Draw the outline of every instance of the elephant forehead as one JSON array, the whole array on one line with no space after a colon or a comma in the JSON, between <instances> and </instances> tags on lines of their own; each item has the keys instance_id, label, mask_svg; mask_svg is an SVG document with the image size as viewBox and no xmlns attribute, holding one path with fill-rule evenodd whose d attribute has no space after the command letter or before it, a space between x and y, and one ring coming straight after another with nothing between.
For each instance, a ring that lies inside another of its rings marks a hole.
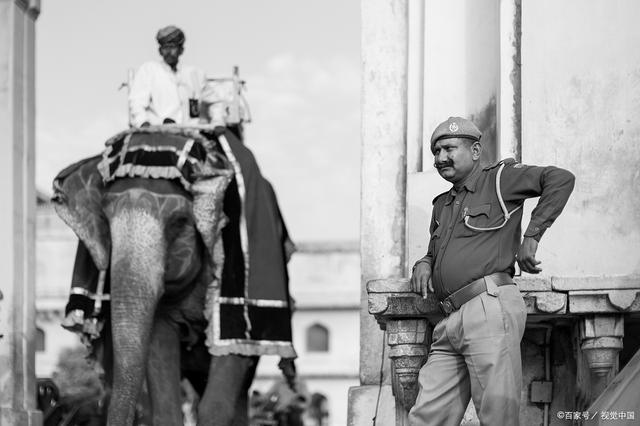
<instances>
[{"instance_id":1,"label":"elephant forehead","mask_svg":"<svg viewBox=\"0 0 640 426\"><path fill-rule=\"evenodd\" d=\"M111 219L124 211L137 210L141 210L163 222L177 216L192 216L192 203L190 199L180 194L166 194L153 192L143 189L134 188L119 192L110 192L104 195L104 211L107 217Z\"/></svg>"}]
</instances>

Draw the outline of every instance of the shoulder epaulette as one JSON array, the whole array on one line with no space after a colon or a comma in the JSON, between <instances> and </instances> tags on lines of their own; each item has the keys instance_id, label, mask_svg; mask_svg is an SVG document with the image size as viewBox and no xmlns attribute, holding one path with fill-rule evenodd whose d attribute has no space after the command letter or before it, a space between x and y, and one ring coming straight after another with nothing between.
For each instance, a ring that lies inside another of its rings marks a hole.
<instances>
[{"instance_id":1,"label":"shoulder epaulette","mask_svg":"<svg viewBox=\"0 0 640 426\"><path fill-rule=\"evenodd\" d=\"M505 158L507 159L500 160L488 166L484 167L483 171L484 170L490 170L500 166L500 165L505 164L505 166L508 166L516 163L516 160L512 158Z\"/></svg>"},{"instance_id":2,"label":"shoulder epaulette","mask_svg":"<svg viewBox=\"0 0 640 426\"><path fill-rule=\"evenodd\" d=\"M441 197L447 194L450 191L446 191L436 196L432 201L432 205L435 205L436 201Z\"/></svg>"}]
</instances>

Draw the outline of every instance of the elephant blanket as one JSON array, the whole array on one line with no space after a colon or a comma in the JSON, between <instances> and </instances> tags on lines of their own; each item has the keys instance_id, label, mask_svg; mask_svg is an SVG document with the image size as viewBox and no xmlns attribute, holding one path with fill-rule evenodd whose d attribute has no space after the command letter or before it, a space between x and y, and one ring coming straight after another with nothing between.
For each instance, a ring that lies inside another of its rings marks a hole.
<instances>
[{"instance_id":1,"label":"elephant blanket","mask_svg":"<svg viewBox=\"0 0 640 426\"><path fill-rule=\"evenodd\" d=\"M108 268L110 251L109 226L101 210L102 192L111 180L124 177L140 177L160 179L178 179L193 196L193 206L196 225L210 254L214 274L208 287L204 314L208 322L206 337L210 353L214 355L236 354L245 355L278 355L284 358L296 358L291 341L291 311L286 264L293 250L273 189L261 173L252 153L229 131L217 136L211 131L199 128L163 127L125 130L109 140L102 155L79 162L62 171L54 181L54 202L58 213L86 245L96 266L102 271Z\"/></svg>"},{"instance_id":2,"label":"elephant blanket","mask_svg":"<svg viewBox=\"0 0 640 426\"><path fill-rule=\"evenodd\" d=\"M222 355L232 353L246 355L278 355L284 358L295 358L296 354L292 345L291 318L291 300L288 288L287 262L295 247L290 239L272 187L262 175L252 152L229 130L217 138L216 149L220 150L232 164L235 179L229 184L224 201L224 211L230 222L222 231L225 260L221 276L221 285L212 288L208 295L205 314L209 320L207 331L207 342L213 355Z\"/></svg>"}]
</instances>

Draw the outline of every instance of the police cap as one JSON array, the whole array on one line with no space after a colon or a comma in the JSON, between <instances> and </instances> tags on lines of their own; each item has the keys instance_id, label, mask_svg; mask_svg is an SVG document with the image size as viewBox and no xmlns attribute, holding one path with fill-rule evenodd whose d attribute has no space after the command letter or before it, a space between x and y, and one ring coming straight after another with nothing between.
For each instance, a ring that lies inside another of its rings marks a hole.
<instances>
[{"instance_id":1,"label":"police cap","mask_svg":"<svg viewBox=\"0 0 640 426\"><path fill-rule=\"evenodd\" d=\"M460 138L469 139L473 141L479 141L482 135L482 134L475 124L470 120L460 117L449 117L448 119L437 126L432 135L430 146L433 153L435 144L438 140L452 138Z\"/></svg>"}]
</instances>

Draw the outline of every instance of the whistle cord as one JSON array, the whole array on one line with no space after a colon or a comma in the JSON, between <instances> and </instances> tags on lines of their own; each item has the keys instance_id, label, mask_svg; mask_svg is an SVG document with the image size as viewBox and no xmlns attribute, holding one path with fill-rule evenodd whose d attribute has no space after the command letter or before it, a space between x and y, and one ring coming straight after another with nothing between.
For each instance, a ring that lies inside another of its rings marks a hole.
<instances>
[{"instance_id":1,"label":"whistle cord","mask_svg":"<svg viewBox=\"0 0 640 426\"><path fill-rule=\"evenodd\" d=\"M498 226L486 228L476 227L473 226L468 223L469 217L467 210L465 208L464 221L464 225L473 230L480 231L491 231L500 229L506 225L512 214L522 207L522 204L510 212L508 210L502 196L501 191L500 178L505 165L506 164L502 163L499 168L496 177L496 194L502 210L504 216L504 220L502 224Z\"/></svg>"}]
</instances>

